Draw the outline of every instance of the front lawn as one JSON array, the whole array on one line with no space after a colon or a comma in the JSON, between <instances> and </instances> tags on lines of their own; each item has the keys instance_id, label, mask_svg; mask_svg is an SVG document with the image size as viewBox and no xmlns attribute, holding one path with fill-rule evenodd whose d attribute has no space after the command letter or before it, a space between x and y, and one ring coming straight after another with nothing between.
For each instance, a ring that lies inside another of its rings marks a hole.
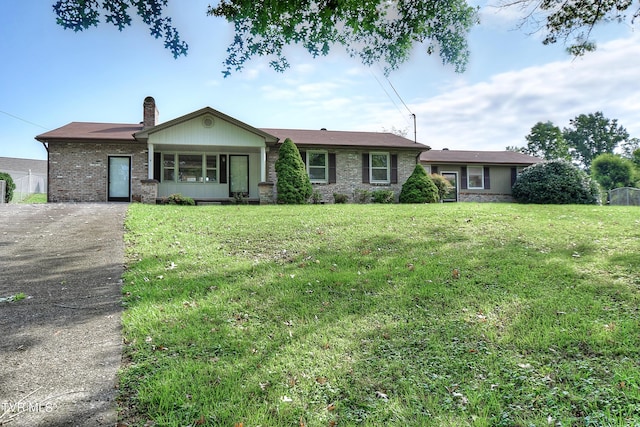
<instances>
[{"instance_id":1,"label":"front lawn","mask_svg":"<svg viewBox=\"0 0 640 427\"><path fill-rule=\"evenodd\" d=\"M183 426L441 426L637 425L640 415L640 268L640 211L635 207L460 204L406 205L214 206L198 207L131 205L126 223L127 269L124 288L126 309L123 318L125 361L119 382L121 418L130 425Z\"/></svg>"}]
</instances>

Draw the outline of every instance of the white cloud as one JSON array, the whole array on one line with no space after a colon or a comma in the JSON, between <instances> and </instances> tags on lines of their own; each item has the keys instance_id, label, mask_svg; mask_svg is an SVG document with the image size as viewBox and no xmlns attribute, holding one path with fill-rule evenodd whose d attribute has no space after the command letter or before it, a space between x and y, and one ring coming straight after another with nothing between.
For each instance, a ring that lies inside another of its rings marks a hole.
<instances>
[{"instance_id":1,"label":"white cloud","mask_svg":"<svg viewBox=\"0 0 640 427\"><path fill-rule=\"evenodd\" d=\"M606 118L615 119L634 136L640 136L640 125L638 121L640 110L640 87L637 83L637 71L640 67L640 42L638 37L617 40L603 45L597 51L582 58L565 60L495 75L486 82L461 86L420 103L410 104L410 108L418 115L418 140L435 148L501 150L510 145L524 145L524 138L538 121L551 121L561 128L569 125L569 120L580 114L587 114L602 111Z\"/></svg>"}]
</instances>

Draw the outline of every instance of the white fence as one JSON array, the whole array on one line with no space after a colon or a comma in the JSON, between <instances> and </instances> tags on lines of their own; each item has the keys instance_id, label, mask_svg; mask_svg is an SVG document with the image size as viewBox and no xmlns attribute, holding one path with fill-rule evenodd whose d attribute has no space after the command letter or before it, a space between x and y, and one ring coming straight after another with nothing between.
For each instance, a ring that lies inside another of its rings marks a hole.
<instances>
[{"instance_id":1,"label":"white fence","mask_svg":"<svg viewBox=\"0 0 640 427\"><path fill-rule=\"evenodd\" d=\"M640 189L637 188L625 187L609 190L609 205L639 206L640 206Z\"/></svg>"},{"instance_id":2,"label":"white fence","mask_svg":"<svg viewBox=\"0 0 640 427\"><path fill-rule=\"evenodd\" d=\"M32 194L37 193L46 193L47 189L46 184L47 184L46 175L32 173L30 170L27 175L22 176L15 178L12 176L14 183L16 187L13 193L12 203L17 203L22 201Z\"/></svg>"}]
</instances>

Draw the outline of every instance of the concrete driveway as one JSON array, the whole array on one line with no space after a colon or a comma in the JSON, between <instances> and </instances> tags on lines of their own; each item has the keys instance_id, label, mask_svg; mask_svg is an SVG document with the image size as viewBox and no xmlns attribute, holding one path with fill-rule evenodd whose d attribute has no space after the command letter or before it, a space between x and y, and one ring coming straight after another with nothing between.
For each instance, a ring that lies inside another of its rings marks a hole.
<instances>
[{"instance_id":1,"label":"concrete driveway","mask_svg":"<svg viewBox=\"0 0 640 427\"><path fill-rule=\"evenodd\" d=\"M123 224L128 204L64 204L8 205L0 205L0 426L114 426L116 422L115 397L116 374L121 362L121 278L124 263ZM24 300L8 302L6 298L21 293L27 295Z\"/></svg>"}]
</instances>

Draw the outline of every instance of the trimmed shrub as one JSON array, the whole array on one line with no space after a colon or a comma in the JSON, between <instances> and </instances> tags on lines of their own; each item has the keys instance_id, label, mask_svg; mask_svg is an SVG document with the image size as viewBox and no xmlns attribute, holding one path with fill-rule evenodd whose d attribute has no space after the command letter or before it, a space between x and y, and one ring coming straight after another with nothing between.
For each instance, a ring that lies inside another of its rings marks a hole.
<instances>
[{"instance_id":1,"label":"trimmed shrub","mask_svg":"<svg viewBox=\"0 0 640 427\"><path fill-rule=\"evenodd\" d=\"M323 196L321 192L317 190L315 191L314 191L311 197L311 199L313 204L319 204L322 202Z\"/></svg>"},{"instance_id":2,"label":"trimmed shrub","mask_svg":"<svg viewBox=\"0 0 640 427\"><path fill-rule=\"evenodd\" d=\"M195 203L194 199L190 198L190 197L179 194L172 194L167 197L163 199L163 204L174 205L184 205L193 206L196 204Z\"/></svg>"},{"instance_id":3,"label":"trimmed shrub","mask_svg":"<svg viewBox=\"0 0 640 427\"><path fill-rule=\"evenodd\" d=\"M392 190L376 190L371 193L371 198L374 203L389 204L394 202L395 195Z\"/></svg>"},{"instance_id":4,"label":"trimmed shrub","mask_svg":"<svg viewBox=\"0 0 640 427\"><path fill-rule=\"evenodd\" d=\"M369 203L371 200L371 195L372 195L371 191L370 191L366 189L355 189L354 192L354 201L355 203L364 204Z\"/></svg>"},{"instance_id":5,"label":"trimmed shrub","mask_svg":"<svg viewBox=\"0 0 640 427\"><path fill-rule=\"evenodd\" d=\"M333 195L334 199L334 203L339 204L343 204L347 203L348 199L348 195L347 194L335 193Z\"/></svg>"},{"instance_id":6,"label":"trimmed shrub","mask_svg":"<svg viewBox=\"0 0 640 427\"><path fill-rule=\"evenodd\" d=\"M9 203L13 198L13 194L16 187L14 182L12 178L8 173L4 172L0 172L0 180L5 180L6 184L5 203Z\"/></svg>"},{"instance_id":7,"label":"trimmed shrub","mask_svg":"<svg viewBox=\"0 0 640 427\"><path fill-rule=\"evenodd\" d=\"M430 174L431 179L436 186L438 191L439 200L441 201L453 188L453 184L443 176L439 174Z\"/></svg>"},{"instance_id":8,"label":"trimmed shrub","mask_svg":"<svg viewBox=\"0 0 640 427\"><path fill-rule=\"evenodd\" d=\"M432 180L427 174L423 166L417 163L411 175L403 185L399 198L400 203L434 203L439 201L439 196L438 189Z\"/></svg>"},{"instance_id":9,"label":"trimmed shrub","mask_svg":"<svg viewBox=\"0 0 640 427\"><path fill-rule=\"evenodd\" d=\"M279 157L275 164L275 168L277 176L277 199L278 203L287 204L304 204L311 197L313 189L300 154L298 149L291 139L287 138L280 147L279 152Z\"/></svg>"},{"instance_id":10,"label":"trimmed shrub","mask_svg":"<svg viewBox=\"0 0 640 427\"><path fill-rule=\"evenodd\" d=\"M512 189L512 195L517 202L523 203L546 204L598 204L600 200L600 194L597 184L583 171L565 160L552 160L539 163L526 168L517 179Z\"/></svg>"}]
</instances>

